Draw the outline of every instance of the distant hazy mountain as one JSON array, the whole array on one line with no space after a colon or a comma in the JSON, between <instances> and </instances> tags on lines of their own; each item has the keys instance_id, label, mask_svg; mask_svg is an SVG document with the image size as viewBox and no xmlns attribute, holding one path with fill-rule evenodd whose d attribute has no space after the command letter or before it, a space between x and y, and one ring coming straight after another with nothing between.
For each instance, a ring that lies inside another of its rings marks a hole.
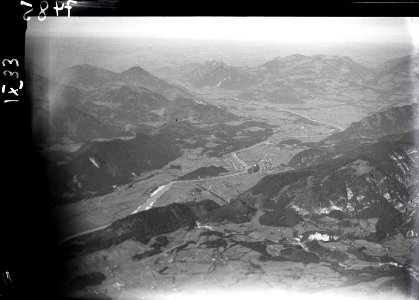
<instances>
[{"instance_id":1,"label":"distant hazy mountain","mask_svg":"<svg viewBox=\"0 0 419 300\"><path fill-rule=\"evenodd\" d=\"M318 98L341 102L354 100L354 94L358 97L357 101L362 101L371 96L378 97L377 87L365 84L375 78L377 70L363 66L346 56L326 55L320 55L308 56L296 54L288 56L276 58L256 67L236 67L228 66L224 62L215 60L204 63L187 72L183 76L186 81L198 88L205 87L215 89L238 90L242 91L238 97L245 100L268 101L291 104L300 103Z\"/></svg>"},{"instance_id":2,"label":"distant hazy mountain","mask_svg":"<svg viewBox=\"0 0 419 300\"><path fill-rule=\"evenodd\" d=\"M94 99L91 95L76 88L54 83L43 77L35 74L27 76L26 84L32 100L32 119L35 141L45 143L78 142L84 142L96 138L108 138L126 135L130 135L122 129L123 128L98 118L98 116L110 113L110 109L94 104Z\"/></svg>"},{"instance_id":3,"label":"distant hazy mountain","mask_svg":"<svg viewBox=\"0 0 419 300\"><path fill-rule=\"evenodd\" d=\"M106 85L102 87L91 91L91 95L95 97L99 103L104 103L101 105L108 105L113 108L120 107L124 106L138 109L151 110L157 110L167 106L170 102L165 97L160 94L144 88L133 88L127 85L117 86L110 85Z\"/></svg>"},{"instance_id":4,"label":"distant hazy mountain","mask_svg":"<svg viewBox=\"0 0 419 300\"><path fill-rule=\"evenodd\" d=\"M98 67L86 64L82 65L77 65L66 69L54 76L54 80L59 83L70 86L76 87L83 90L88 90L100 87L101 86L106 83L118 81L119 77L118 73L117 73Z\"/></svg>"},{"instance_id":5,"label":"distant hazy mountain","mask_svg":"<svg viewBox=\"0 0 419 300\"><path fill-rule=\"evenodd\" d=\"M226 65L223 61L217 60L219 61L213 60L214 61L209 61L197 67L192 71L185 75L190 83L197 88L206 87L234 90L243 90L257 83L257 78L243 68L238 68Z\"/></svg>"},{"instance_id":6,"label":"distant hazy mountain","mask_svg":"<svg viewBox=\"0 0 419 300\"><path fill-rule=\"evenodd\" d=\"M278 57L256 68L255 72L260 76L262 76L268 79L275 76L279 76L296 79L306 79L319 77L326 78L337 79L335 77L355 80L356 79L365 78L374 74L374 70L363 66L355 62L350 58L346 56L326 55L320 55L308 56L297 54L296 54L285 57Z\"/></svg>"},{"instance_id":7,"label":"distant hazy mountain","mask_svg":"<svg viewBox=\"0 0 419 300\"><path fill-rule=\"evenodd\" d=\"M417 55L393 59L376 68L365 67L346 56L328 55L316 55L310 56L296 54L283 57L278 57L263 64L255 67L231 67L220 61L210 61L195 67L189 66L184 68L189 71L180 72L181 76L187 82L198 88L220 89L241 91L238 97L245 100L260 101L268 101L287 104L318 103L342 103L364 107L370 112L369 105L376 103L382 108L402 101L406 102L419 96L419 91L414 87L419 75L419 59Z\"/></svg>"},{"instance_id":8,"label":"distant hazy mountain","mask_svg":"<svg viewBox=\"0 0 419 300\"><path fill-rule=\"evenodd\" d=\"M84 64L71 67L63 71L56 76L55 80L60 83L76 87L85 90L91 90L103 87L108 84L112 84L118 86L122 86L127 85L134 89L140 89L145 88L161 94L170 99L174 99L181 96L188 97L193 96L183 88L170 84L165 81L154 76L140 67L133 67L121 73L115 73L99 67Z\"/></svg>"},{"instance_id":9,"label":"distant hazy mountain","mask_svg":"<svg viewBox=\"0 0 419 300\"><path fill-rule=\"evenodd\" d=\"M188 74L191 74L194 70L202 65L201 63L191 62L189 63L185 63L180 65L170 66L164 66L159 68L154 72L159 76L157 77L166 78L171 78L175 80L177 80L181 78L187 78Z\"/></svg>"},{"instance_id":10,"label":"distant hazy mountain","mask_svg":"<svg viewBox=\"0 0 419 300\"><path fill-rule=\"evenodd\" d=\"M124 131L134 132L143 122L149 122L179 120L187 120L197 123L215 123L239 120L239 117L223 109L205 102L178 96L189 93L182 93L180 89L152 75L139 67L133 67L119 74L87 65L82 65L69 68L61 73L56 79L60 83L52 82L47 82L43 94L35 93L35 97L51 99L49 107L58 108L67 105L73 106L83 113L90 115L101 122L114 125ZM171 95L172 101L163 95ZM97 137L109 137L108 133Z\"/></svg>"},{"instance_id":11,"label":"distant hazy mountain","mask_svg":"<svg viewBox=\"0 0 419 300\"><path fill-rule=\"evenodd\" d=\"M363 81L371 78L374 74L374 70L365 67L355 62L348 57L317 55L313 56L295 55L284 57L279 57L253 69L251 72L255 74L259 83L247 89L239 95L240 98L251 100L263 100L281 103L300 103L317 98L324 100L328 99L339 102L347 101L348 99L352 99L354 94L364 97L370 94L370 88L363 85Z\"/></svg>"},{"instance_id":12,"label":"distant hazy mountain","mask_svg":"<svg viewBox=\"0 0 419 300\"><path fill-rule=\"evenodd\" d=\"M34 105L34 118L39 136L43 135L43 140L47 139L51 142L82 142L97 138L106 138L131 135L145 122L153 122L162 120L161 116L155 111L167 108L171 102L163 94L173 97L190 94L184 93L182 89L169 84L138 67L131 68L121 73L112 72L101 68L88 65L82 65L68 68L52 79L44 78L38 75L30 75L28 81Z\"/></svg>"},{"instance_id":13,"label":"distant hazy mountain","mask_svg":"<svg viewBox=\"0 0 419 300\"><path fill-rule=\"evenodd\" d=\"M125 83L130 86L139 88L143 87L159 93L169 99L175 99L179 97L193 97L193 94L192 94L184 88L182 87L170 84L163 80L154 76L148 72L141 68L137 66L138 67L133 67L121 73L121 76Z\"/></svg>"},{"instance_id":14,"label":"distant hazy mountain","mask_svg":"<svg viewBox=\"0 0 419 300\"><path fill-rule=\"evenodd\" d=\"M227 122L240 119L233 114L216 106L200 101L192 100L193 96L183 88L172 85L152 75L140 67L133 67L121 73L117 73L85 64L68 68L50 80L44 78L34 81L32 97L38 99L35 103L42 103L42 109L37 107L38 115L37 120L44 119L42 127L44 132L47 128L55 133L50 135L57 141L77 142L86 141L92 138L107 138L115 136L131 135L146 122L161 122L175 120L187 120L200 123L212 123ZM49 127L52 123L57 128L53 130ZM81 113L78 117L74 116L77 112ZM103 124L104 128L100 129L99 124ZM60 124L60 120L67 122ZM94 123L89 126L89 121ZM71 116L65 115L71 112ZM57 116L57 120L51 119Z\"/></svg>"},{"instance_id":15,"label":"distant hazy mountain","mask_svg":"<svg viewBox=\"0 0 419 300\"><path fill-rule=\"evenodd\" d=\"M143 88L139 88L135 89L125 85L121 86L115 86L109 84L88 92L95 98L94 104L106 108L106 111L99 111L89 110L89 112L99 117L107 120L113 123L130 128L134 128L141 123L159 120L161 117L152 111L158 110L167 106L169 102L165 97L159 94Z\"/></svg>"}]
</instances>

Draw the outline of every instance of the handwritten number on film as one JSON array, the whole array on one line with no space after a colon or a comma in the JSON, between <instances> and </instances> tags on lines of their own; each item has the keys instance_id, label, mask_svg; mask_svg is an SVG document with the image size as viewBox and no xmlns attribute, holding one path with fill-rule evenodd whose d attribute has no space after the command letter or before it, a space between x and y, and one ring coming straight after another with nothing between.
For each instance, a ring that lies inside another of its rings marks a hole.
<instances>
[{"instance_id":1,"label":"handwritten number on film","mask_svg":"<svg viewBox=\"0 0 419 300\"><path fill-rule=\"evenodd\" d=\"M17 97L19 96L18 92L23 88L23 81L19 79L19 85L17 88L9 87L9 90L7 94L11 94ZM19 63L17 59L3 59L2 64L3 67L6 67L6 63L9 68L12 68L14 63L16 67L19 67ZM19 78L19 73L14 71L6 70L5 69L2 73L4 77L5 76L13 77L17 79ZM5 102L3 103L15 102L19 102L19 100L17 99L8 99L3 101ZM6 90L6 85L3 84L1 89L1 93L5 94Z\"/></svg>"},{"instance_id":2,"label":"handwritten number on film","mask_svg":"<svg viewBox=\"0 0 419 300\"><path fill-rule=\"evenodd\" d=\"M72 4L77 4L77 1L69 0L65 2L67 3L60 2L61 6L58 5L58 1L55 1L55 5L53 8L56 12L56 16L59 16L59 11L64 10L62 9L66 8L68 13L68 17L70 17L70 11L72 7ZM43 22L46 18L46 11L49 7L48 1L45 0L40 3L40 11L38 15L38 20ZM32 18L28 16L27 15L33 11L32 4L21 0L20 5L30 7L30 9L25 12L23 16L24 21L28 21Z\"/></svg>"}]
</instances>

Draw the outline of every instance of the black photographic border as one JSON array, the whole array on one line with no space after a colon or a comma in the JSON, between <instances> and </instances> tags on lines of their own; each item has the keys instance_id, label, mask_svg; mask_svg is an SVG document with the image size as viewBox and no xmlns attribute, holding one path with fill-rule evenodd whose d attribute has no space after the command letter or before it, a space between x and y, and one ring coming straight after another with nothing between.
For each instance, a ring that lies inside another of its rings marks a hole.
<instances>
[{"instance_id":1,"label":"black photographic border","mask_svg":"<svg viewBox=\"0 0 419 300\"><path fill-rule=\"evenodd\" d=\"M2 174L0 218L0 270L2 277L7 271L13 281L0 290L0 299L32 299L36 298L47 299L55 298L54 290L62 274L60 253L56 247L56 234L47 204L46 179L43 160L38 154L32 143L31 118L31 107L23 85L18 103L2 103L1 130L1 150L2 161L0 170ZM290 16L353 17L413 17L419 15L419 1L320 1L256 2L250 3L242 1L233 3L206 1L182 2L176 1L153 3L135 0L120 0L116 7L89 7L79 10L76 3L70 13L75 17L92 16L96 17L109 16L247 16ZM7 0L0 3L1 27L0 59L17 59L20 66L16 69L24 83L25 37L27 25L22 17L28 8L20 4L19 0ZM41 0L29 1L34 6L40 5ZM8 82L0 72L1 85ZM46 16L52 16L55 11L50 9ZM1 73L6 69L1 66Z\"/></svg>"}]
</instances>

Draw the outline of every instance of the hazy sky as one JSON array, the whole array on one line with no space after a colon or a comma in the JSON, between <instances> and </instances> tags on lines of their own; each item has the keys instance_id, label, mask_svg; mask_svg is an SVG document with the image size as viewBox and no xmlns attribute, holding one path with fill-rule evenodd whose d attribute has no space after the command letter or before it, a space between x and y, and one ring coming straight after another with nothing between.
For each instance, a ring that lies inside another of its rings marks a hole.
<instances>
[{"instance_id":1,"label":"hazy sky","mask_svg":"<svg viewBox=\"0 0 419 300\"><path fill-rule=\"evenodd\" d=\"M73 17L69 18L59 17L49 17L44 21L40 22L34 17L28 23L28 35L90 36L160 38L208 39L271 42L292 42L296 41L319 42L407 42L411 41L413 31L417 32L419 25L410 18L370 18L360 17L356 18L342 17L325 18L315 17L282 17L278 18L258 17Z\"/></svg>"}]
</instances>

